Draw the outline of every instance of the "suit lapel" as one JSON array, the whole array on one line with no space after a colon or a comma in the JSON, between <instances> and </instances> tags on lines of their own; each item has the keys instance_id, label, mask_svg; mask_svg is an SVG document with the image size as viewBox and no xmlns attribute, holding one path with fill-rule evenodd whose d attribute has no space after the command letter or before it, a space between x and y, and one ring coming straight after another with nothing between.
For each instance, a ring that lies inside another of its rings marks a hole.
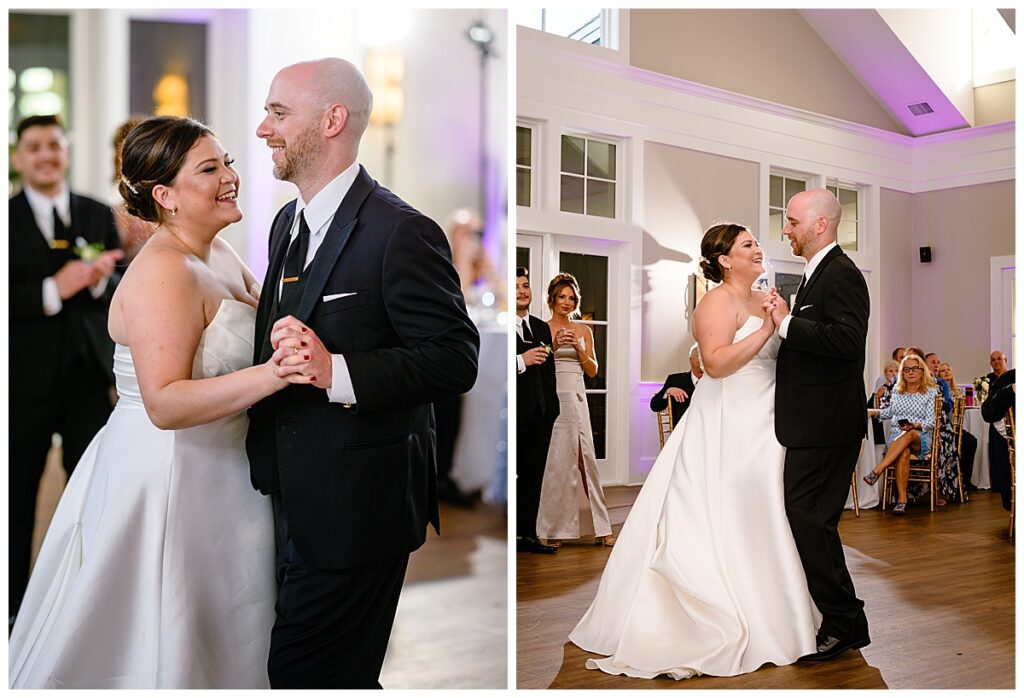
<instances>
[{"instance_id":1,"label":"suit lapel","mask_svg":"<svg viewBox=\"0 0 1024 698\"><path fill-rule=\"evenodd\" d=\"M50 252L48 244L36 221L30 205L23 190L13 200L14 210L14 220L11 225L12 230L19 229L23 231L22 243L25 249L30 250L36 261L36 266L45 270L49 270L50 260ZM19 218L24 222L20 226L17 222Z\"/></svg>"},{"instance_id":2,"label":"suit lapel","mask_svg":"<svg viewBox=\"0 0 1024 698\"><path fill-rule=\"evenodd\" d=\"M802 290L798 295L794 302L798 314L803 302L807 297L810 291L818 282L828 264L843 254L842 250L838 245L829 251L819 264L811 277L807 279Z\"/></svg>"},{"instance_id":3,"label":"suit lapel","mask_svg":"<svg viewBox=\"0 0 1024 698\"><path fill-rule=\"evenodd\" d=\"M254 343L254 363L262 363L261 356L264 347L268 340L272 312L277 305L277 281L280 277L283 260L283 251L289 238L288 233L291 229L294 218L295 202L289 204L290 210L282 214L278 220L277 225L271 236L272 243L269 260L269 265L261 295L260 302L258 306L256 324L256 336L259 340Z\"/></svg>"},{"instance_id":4,"label":"suit lapel","mask_svg":"<svg viewBox=\"0 0 1024 698\"><path fill-rule=\"evenodd\" d=\"M303 322L307 322L328 280L349 240L358 220L357 215L364 202L377 185L361 165L357 176L336 212L310 267L309 276L305 282L296 317Z\"/></svg>"}]
</instances>

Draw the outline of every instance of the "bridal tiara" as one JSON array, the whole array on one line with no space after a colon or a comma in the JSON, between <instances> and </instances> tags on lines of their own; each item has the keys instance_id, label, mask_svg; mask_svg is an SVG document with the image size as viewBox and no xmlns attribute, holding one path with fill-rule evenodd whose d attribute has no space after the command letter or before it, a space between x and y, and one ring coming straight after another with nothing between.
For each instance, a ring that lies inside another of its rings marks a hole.
<instances>
[{"instance_id":1,"label":"bridal tiara","mask_svg":"<svg viewBox=\"0 0 1024 698\"><path fill-rule=\"evenodd\" d=\"M122 174L120 180L133 194L138 195L138 191L134 185Z\"/></svg>"}]
</instances>

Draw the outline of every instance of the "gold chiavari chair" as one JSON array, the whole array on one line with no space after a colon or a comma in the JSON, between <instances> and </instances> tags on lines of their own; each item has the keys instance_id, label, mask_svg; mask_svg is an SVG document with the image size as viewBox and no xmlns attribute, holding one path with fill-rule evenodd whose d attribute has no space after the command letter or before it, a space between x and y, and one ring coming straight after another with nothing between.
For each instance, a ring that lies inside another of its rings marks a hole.
<instances>
[{"instance_id":1,"label":"gold chiavari chair","mask_svg":"<svg viewBox=\"0 0 1024 698\"><path fill-rule=\"evenodd\" d=\"M1008 409L1005 419L1006 435L1008 450L1010 469L1010 500L1009 537L1014 538L1015 511L1015 419L1013 407Z\"/></svg>"},{"instance_id":2,"label":"gold chiavari chair","mask_svg":"<svg viewBox=\"0 0 1024 698\"><path fill-rule=\"evenodd\" d=\"M673 429L673 399L668 396L666 408L656 413L658 426L658 432L660 443L660 447L664 448L665 443Z\"/></svg>"},{"instance_id":3,"label":"gold chiavari chair","mask_svg":"<svg viewBox=\"0 0 1024 698\"><path fill-rule=\"evenodd\" d=\"M940 447L940 430L942 415L942 395L938 394L935 400L935 406L934 425L932 429L931 447L928 453L923 453L911 457L910 465L909 482L919 482L928 483L930 490L930 512L935 510L937 495L937 478ZM893 499L896 493L895 478L895 463L886 469L883 484L882 508Z\"/></svg>"},{"instance_id":4,"label":"gold chiavari chair","mask_svg":"<svg viewBox=\"0 0 1024 698\"><path fill-rule=\"evenodd\" d=\"M952 417L952 426L955 437L957 460L958 488L961 503L969 501L969 497L963 481L960 458L965 417L966 397L962 394L958 397L954 398Z\"/></svg>"}]
</instances>

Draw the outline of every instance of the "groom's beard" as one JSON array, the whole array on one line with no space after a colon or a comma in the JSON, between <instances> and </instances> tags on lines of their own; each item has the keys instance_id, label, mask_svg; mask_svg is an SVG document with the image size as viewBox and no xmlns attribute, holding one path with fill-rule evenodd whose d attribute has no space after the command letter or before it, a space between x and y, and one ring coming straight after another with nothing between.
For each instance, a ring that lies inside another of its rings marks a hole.
<instances>
[{"instance_id":1,"label":"groom's beard","mask_svg":"<svg viewBox=\"0 0 1024 698\"><path fill-rule=\"evenodd\" d=\"M291 143L285 145L283 162L274 165L273 174L278 180L295 182L298 175L305 170L314 162L318 145L316 136L317 124L311 124L308 128L299 133Z\"/></svg>"}]
</instances>

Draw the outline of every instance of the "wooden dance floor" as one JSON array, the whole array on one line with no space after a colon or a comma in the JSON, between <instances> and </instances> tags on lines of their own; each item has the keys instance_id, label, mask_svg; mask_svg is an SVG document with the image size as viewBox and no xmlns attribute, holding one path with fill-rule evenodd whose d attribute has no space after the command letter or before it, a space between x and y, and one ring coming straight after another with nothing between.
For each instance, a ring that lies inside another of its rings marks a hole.
<instances>
[{"instance_id":1,"label":"wooden dance floor","mask_svg":"<svg viewBox=\"0 0 1024 698\"><path fill-rule=\"evenodd\" d=\"M381 677L381 684L388 689L506 688L508 681L508 572L507 524L504 509L479 503L472 510L441 505L442 537L429 532L427 543L412 555ZM64 486L65 478L57 458L58 449L52 449L39 494L33 558L36 554Z\"/></svg>"},{"instance_id":2,"label":"wooden dance floor","mask_svg":"<svg viewBox=\"0 0 1024 698\"><path fill-rule=\"evenodd\" d=\"M995 493L973 492L968 503L929 510L927 503L912 503L905 518L866 509L858 519L846 511L840 524L847 560L859 597L865 601L872 643L861 651L850 651L830 662L779 667L767 665L757 672L737 677L698 677L678 682L664 676L654 680L633 679L585 669L584 662L590 655L568 642L567 636L589 606L610 551L592 546L593 538L566 545L555 555L517 554L517 687L529 689L556 688L679 689L757 688L858 689L1014 688L1015 595L1014 548L1007 535L1008 516ZM606 490L614 528L617 534L640 488L617 487Z\"/></svg>"}]
</instances>

